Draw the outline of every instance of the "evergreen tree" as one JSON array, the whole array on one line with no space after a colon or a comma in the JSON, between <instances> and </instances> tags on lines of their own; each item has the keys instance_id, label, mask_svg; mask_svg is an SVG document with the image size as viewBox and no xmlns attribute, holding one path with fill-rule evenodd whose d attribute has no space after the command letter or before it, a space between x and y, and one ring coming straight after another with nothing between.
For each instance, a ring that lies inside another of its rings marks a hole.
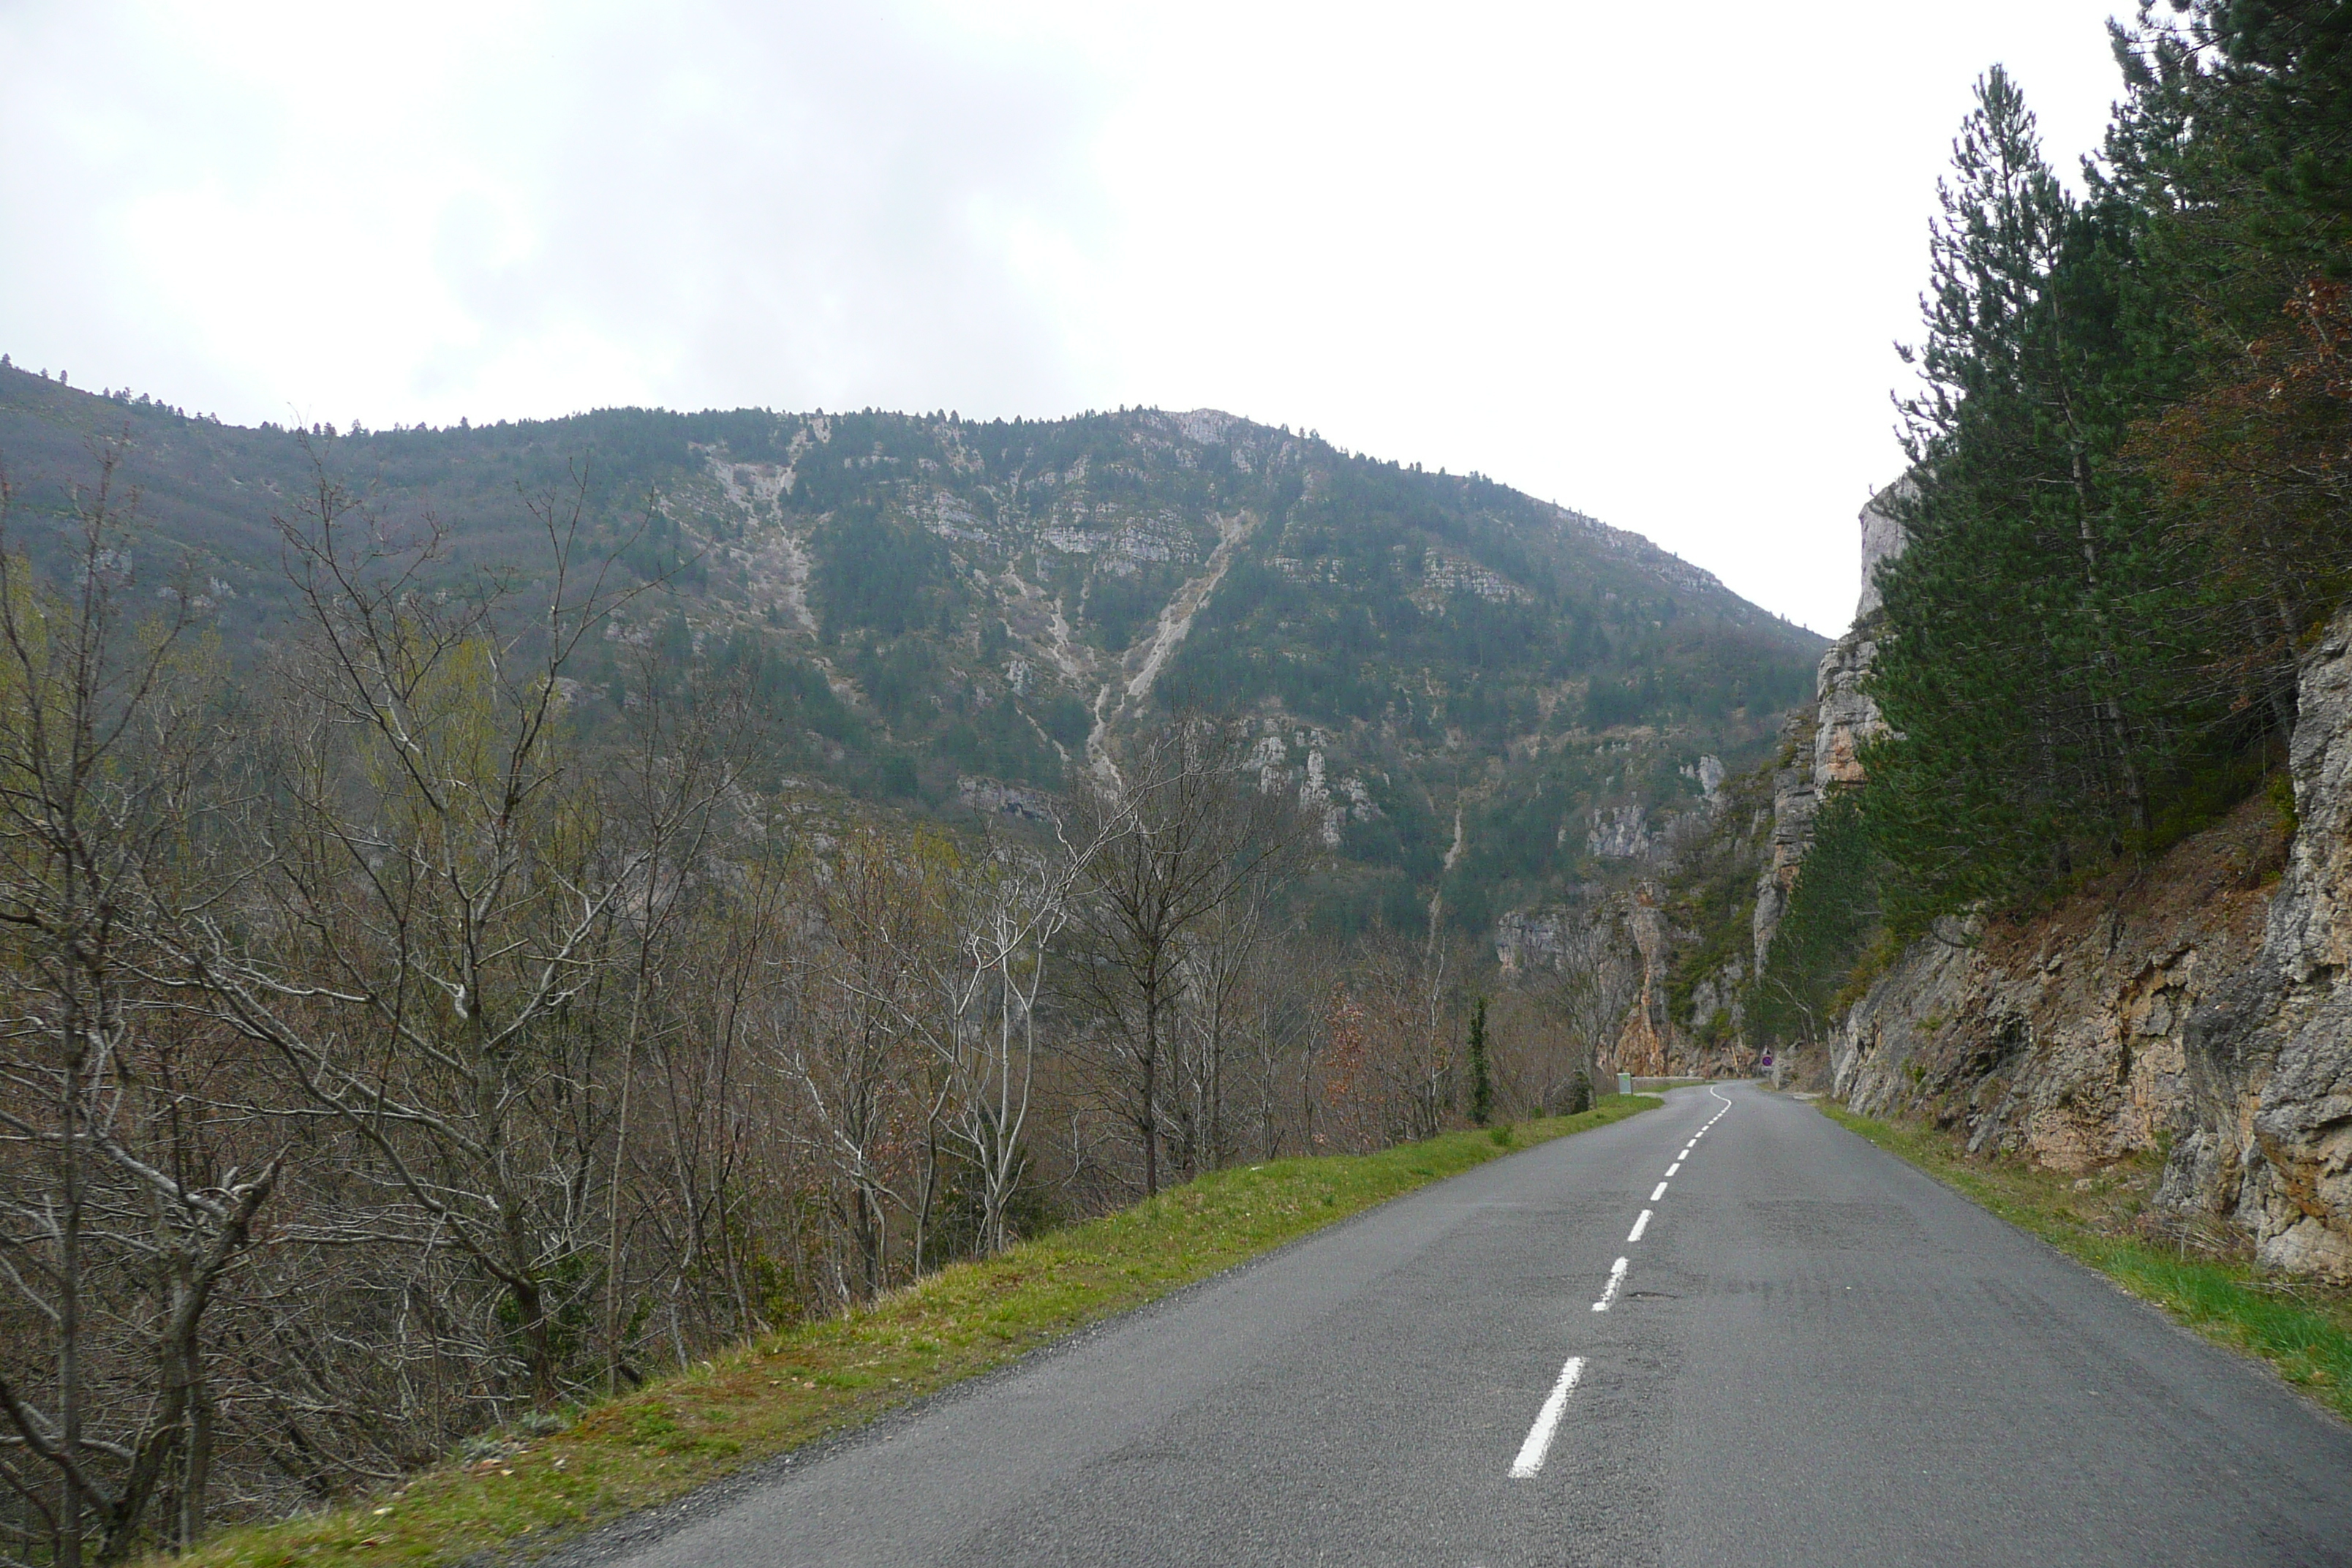
<instances>
[{"instance_id":1,"label":"evergreen tree","mask_svg":"<svg viewBox=\"0 0 2352 1568\"><path fill-rule=\"evenodd\" d=\"M1892 731L1864 751L1864 784L1827 803L1752 1004L1768 1038L1814 1037L1879 954L1950 912L2001 913L2047 894L2075 870L2120 855L2150 854L2251 790L2284 755L2305 641L2352 588L2352 0L2184 0L2115 34L2128 91L2078 202L2051 174L2021 94L1998 68L1980 81L1933 230L1920 395L1901 405L1916 495L1905 507L1907 552L1881 569L1883 609L1870 687Z\"/></svg>"},{"instance_id":2,"label":"evergreen tree","mask_svg":"<svg viewBox=\"0 0 2352 1568\"><path fill-rule=\"evenodd\" d=\"M1872 758L1874 825L1907 879L1895 903L1912 923L1957 907L2022 898L2089 854L2113 853L2149 826L2148 782L2163 731L2146 709L2164 610L2144 512L2130 504L2110 462L2133 407L2132 350L2119 322L2127 225L2114 204L2076 205L2043 163L2033 120L2016 87L1998 67L1980 80L1933 232L1922 394L1901 405L1917 492L1905 506L1908 550L1881 572L1886 605L1873 690L1895 733Z\"/></svg>"},{"instance_id":3,"label":"evergreen tree","mask_svg":"<svg viewBox=\"0 0 2352 1568\"><path fill-rule=\"evenodd\" d=\"M1475 1005L1467 1039L1467 1056L1470 1076L1470 1116L1474 1124L1482 1127L1488 1124L1492 1116L1493 1087L1486 1039L1487 1002L1481 996Z\"/></svg>"},{"instance_id":4,"label":"evergreen tree","mask_svg":"<svg viewBox=\"0 0 2352 1568\"><path fill-rule=\"evenodd\" d=\"M2142 311L2172 354L2163 406L2137 431L2124 456L2151 479L2169 533L2201 591L2191 608L2198 656L2190 673L2200 696L2234 721L2236 744L2283 742L2293 721L2294 668L2303 637L2352 591L2352 395L2345 367L2352 327L2344 285L2352 272L2352 6L2340 0L2200 0L2180 24L2117 34L2130 94L2108 139L2109 184L2141 214Z\"/></svg>"},{"instance_id":5,"label":"evergreen tree","mask_svg":"<svg viewBox=\"0 0 2352 1568\"><path fill-rule=\"evenodd\" d=\"M1782 1043L1818 1042L1845 997L1851 978L1884 926L1880 903L1884 869L1860 816L1864 791L1846 788L1832 795L1815 819L1814 844L1801 863L1787 912L1777 928L1750 1004L1750 1016L1759 1039Z\"/></svg>"}]
</instances>

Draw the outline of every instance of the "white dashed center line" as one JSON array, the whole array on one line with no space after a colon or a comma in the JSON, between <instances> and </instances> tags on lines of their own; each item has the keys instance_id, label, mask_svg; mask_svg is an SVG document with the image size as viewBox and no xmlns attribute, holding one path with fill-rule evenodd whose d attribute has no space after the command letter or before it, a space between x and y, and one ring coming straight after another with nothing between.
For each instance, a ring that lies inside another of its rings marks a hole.
<instances>
[{"instance_id":1,"label":"white dashed center line","mask_svg":"<svg viewBox=\"0 0 2352 1568\"><path fill-rule=\"evenodd\" d=\"M1585 1357L1578 1356L1568 1359L1508 1472L1513 1479L1536 1477L1543 1466L1570 1395L1580 1379L1586 1364ZM1691 1136L1665 1174L1671 1180L1690 1157L1699 1139L1731 1109L1731 1101L1711 1087L1708 1092L1722 1102L1722 1108ZM1591 1305L1594 1313L1609 1311L1622 1288L1629 1267L1629 1258L1620 1257L1613 1264L1601 1299ZM1654 1211L1644 1207L1626 1237L1629 1245L1641 1240ZM1669 1180L1661 1180L1649 1198L1652 1205L1661 1201L1668 1189Z\"/></svg>"},{"instance_id":2,"label":"white dashed center line","mask_svg":"<svg viewBox=\"0 0 2352 1568\"><path fill-rule=\"evenodd\" d=\"M1513 1479L1528 1479L1536 1476L1541 1468L1570 1394L1579 1381L1585 1363L1582 1357L1569 1358L1508 1472Z\"/></svg>"},{"instance_id":3,"label":"white dashed center line","mask_svg":"<svg viewBox=\"0 0 2352 1568\"><path fill-rule=\"evenodd\" d=\"M1621 1256L1614 1263L1601 1298L1592 1305L1591 1310L1596 1313L1607 1311L1622 1288L1629 1265L1629 1258Z\"/></svg>"}]
</instances>

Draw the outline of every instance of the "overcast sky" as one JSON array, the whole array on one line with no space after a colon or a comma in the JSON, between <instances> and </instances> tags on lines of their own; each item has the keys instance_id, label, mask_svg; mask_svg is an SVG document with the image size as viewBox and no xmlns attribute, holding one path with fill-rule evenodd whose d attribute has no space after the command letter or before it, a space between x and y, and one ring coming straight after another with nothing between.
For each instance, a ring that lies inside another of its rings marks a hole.
<instances>
[{"instance_id":1,"label":"overcast sky","mask_svg":"<svg viewBox=\"0 0 2352 1568\"><path fill-rule=\"evenodd\" d=\"M1887 397L1902 373L1890 343L1914 336L1933 191L1976 75L2000 60L2020 79L2063 169L2095 145L2116 85L2099 0L1817 0L1806 6L1572 0L1530 5L1113 4L1105 0L407 4L395 7L0 0L0 351L91 387L124 385L229 419L404 423L552 416L601 405L954 408L968 416L1047 416L1132 404L1221 407L1382 457L1480 472L1653 537L1773 610L1834 634L1854 604L1857 507L1899 469Z\"/></svg>"}]
</instances>

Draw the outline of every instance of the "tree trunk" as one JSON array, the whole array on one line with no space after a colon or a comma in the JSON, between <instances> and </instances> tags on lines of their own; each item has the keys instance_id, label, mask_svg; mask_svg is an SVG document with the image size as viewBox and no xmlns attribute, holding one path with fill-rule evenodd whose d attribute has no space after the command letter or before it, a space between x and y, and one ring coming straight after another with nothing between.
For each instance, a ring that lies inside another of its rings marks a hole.
<instances>
[{"instance_id":1,"label":"tree trunk","mask_svg":"<svg viewBox=\"0 0 2352 1568\"><path fill-rule=\"evenodd\" d=\"M84 1498L72 1478L81 1465L80 1331L79 1291L81 1191L80 1170L82 1134L78 1125L83 1062L79 1011L69 1007L65 1022L65 1090L62 1108L60 1152L63 1201L60 1216L59 1279L57 1317L59 1393L59 1446L68 1464L60 1468L61 1500L58 1557L60 1568L79 1568L82 1561L82 1521Z\"/></svg>"},{"instance_id":2,"label":"tree trunk","mask_svg":"<svg viewBox=\"0 0 2352 1568\"><path fill-rule=\"evenodd\" d=\"M1144 1161L1144 1186L1146 1198L1158 1194L1158 1129L1156 1112L1158 1024L1156 996L1147 997L1145 1041L1141 1068L1140 1125Z\"/></svg>"},{"instance_id":3,"label":"tree trunk","mask_svg":"<svg viewBox=\"0 0 2352 1568\"><path fill-rule=\"evenodd\" d=\"M190 1389L186 1448L179 1502L178 1534L182 1551L192 1547L204 1530L212 1453L214 1406L210 1390L199 1369Z\"/></svg>"}]
</instances>

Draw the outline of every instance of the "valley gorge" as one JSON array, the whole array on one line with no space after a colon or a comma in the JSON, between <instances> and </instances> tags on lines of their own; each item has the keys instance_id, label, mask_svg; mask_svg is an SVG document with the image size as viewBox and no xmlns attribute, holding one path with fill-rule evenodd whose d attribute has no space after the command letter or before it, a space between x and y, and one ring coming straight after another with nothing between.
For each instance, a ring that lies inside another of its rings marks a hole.
<instances>
[{"instance_id":1,"label":"valley gorge","mask_svg":"<svg viewBox=\"0 0 2352 1568\"><path fill-rule=\"evenodd\" d=\"M1824 650L1636 537L1473 478L1416 474L1212 411L1131 413L1013 428L900 416L614 413L542 426L332 436L205 426L150 401L104 398L0 371L0 437L16 473L64 496L80 439L128 430L152 538L207 584L197 607L262 641L275 595L268 517L298 502L312 450L387 516L432 509L457 519L457 559L512 547L514 479L589 459L591 516L655 590L608 627L607 647L714 647L752 665L786 709L774 761L829 821L876 808L1037 830L1067 772L1100 767L1124 729L1207 693L1250 714L1252 770L1318 816L1333 869L1314 897L1333 929L1420 931L1436 918L1486 945L1504 991L1581 995L1598 1072L1752 1072L1766 1051L1748 1019L1824 801L1863 776L1862 751L1885 728L1866 689L1881 616L1876 569L1901 552L1900 484L1861 512L1855 627ZM2094 883L2042 915L1952 925L1901 952L1819 1025L1822 1081L1857 1108L1965 1127L1971 1146L2084 1171L2142 1149L2168 1150L2161 1202L2170 1212L2248 1237L2267 1261L2340 1277L2352 1268L2352 1110L2346 1071L2347 673L2341 618L2302 668L2291 830L2275 801L2251 801L2136 873ZM847 545L850 518L901 553L897 579ZM1422 627L1400 658L1397 616ZM590 709L612 676L581 680Z\"/></svg>"}]
</instances>

